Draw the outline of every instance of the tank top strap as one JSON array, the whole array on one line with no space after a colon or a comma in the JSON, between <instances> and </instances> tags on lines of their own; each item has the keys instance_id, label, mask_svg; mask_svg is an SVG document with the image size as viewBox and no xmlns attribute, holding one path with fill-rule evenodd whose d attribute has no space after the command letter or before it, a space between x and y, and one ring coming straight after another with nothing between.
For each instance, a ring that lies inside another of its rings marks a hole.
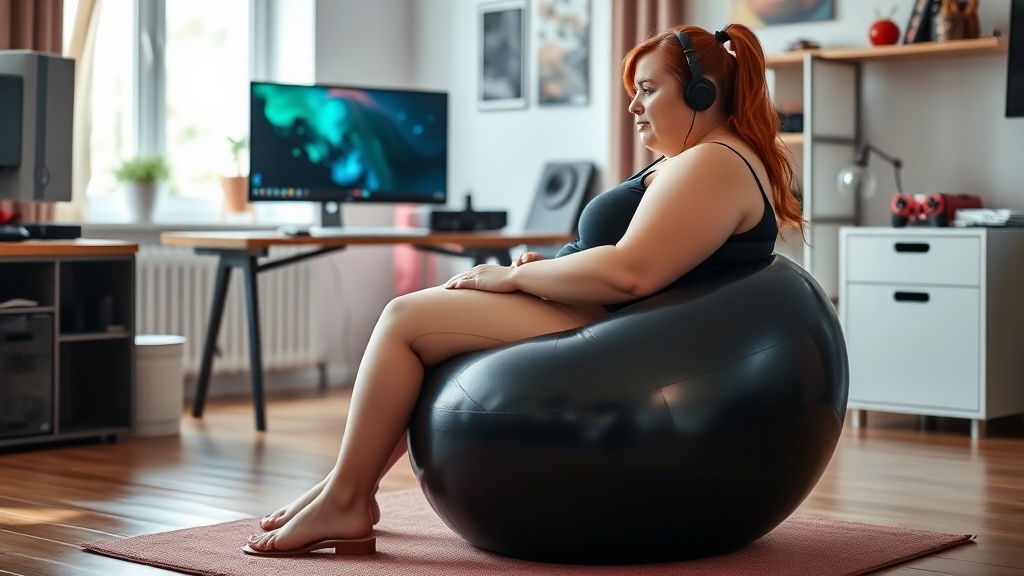
<instances>
[{"instance_id":1,"label":"tank top strap","mask_svg":"<svg viewBox=\"0 0 1024 576\"><path fill-rule=\"evenodd\" d=\"M739 157L741 158L753 176L758 186L764 200L768 202L767 196L765 190L760 181L755 171L747 159L734 148L722 142L713 141L709 143L718 144L727 148L733 152Z\"/></svg>"}]
</instances>

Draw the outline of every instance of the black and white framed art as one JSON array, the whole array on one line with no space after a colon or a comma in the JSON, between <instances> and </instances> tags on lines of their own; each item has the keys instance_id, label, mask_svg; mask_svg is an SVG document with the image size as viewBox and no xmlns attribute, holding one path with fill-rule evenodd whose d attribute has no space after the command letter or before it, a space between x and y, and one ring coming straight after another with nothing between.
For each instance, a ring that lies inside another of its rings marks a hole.
<instances>
[{"instance_id":1,"label":"black and white framed art","mask_svg":"<svg viewBox=\"0 0 1024 576\"><path fill-rule=\"evenodd\" d=\"M478 106L480 110L496 110L525 108L527 104L526 84L527 12L528 5L527 0L501 0L479 4L479 83Z\"/></svg>"}]
</instances>

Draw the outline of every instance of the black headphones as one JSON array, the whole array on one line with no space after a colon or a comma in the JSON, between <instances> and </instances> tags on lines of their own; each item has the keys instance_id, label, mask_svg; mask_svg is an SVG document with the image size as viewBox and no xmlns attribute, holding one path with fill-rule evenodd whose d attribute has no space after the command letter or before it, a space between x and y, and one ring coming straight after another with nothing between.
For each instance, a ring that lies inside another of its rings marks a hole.
<instances>
[{"instance_id":1,"label":"black headphones","mask_svg":"<svg viewBox=\"0 0 1024 576\"><path fill-rule=\"evenodd\" d=\"M675 34L683 48L687 63L691 73L691 80L685 85L683 93L684 100L689 107L698 112L706 110L712 106L716 98L716 86L703 75L694 49L686 32L676 30Z\"/></svg>"}]
</instances>

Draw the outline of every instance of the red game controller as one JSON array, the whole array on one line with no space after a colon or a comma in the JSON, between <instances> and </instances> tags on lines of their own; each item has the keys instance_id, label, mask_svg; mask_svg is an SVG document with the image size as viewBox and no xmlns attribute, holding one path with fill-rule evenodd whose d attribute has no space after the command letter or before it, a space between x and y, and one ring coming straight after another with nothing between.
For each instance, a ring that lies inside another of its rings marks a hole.
<instances>
[{"instance_id":1,"label":"red game controller","mask_svg":"<svg viewBox=\"0 0 1024 576\"><path fill-rule=\"evenodd\" d=\"M938 193L925 196L899 193L894 196L891 203L892 223L893 227L901 227L911 223L919 223L939 227L949 227L954 220L956 211L965 208L982 208L980 196L968 194L944 194Z\"/></svg>"}]
</instances>

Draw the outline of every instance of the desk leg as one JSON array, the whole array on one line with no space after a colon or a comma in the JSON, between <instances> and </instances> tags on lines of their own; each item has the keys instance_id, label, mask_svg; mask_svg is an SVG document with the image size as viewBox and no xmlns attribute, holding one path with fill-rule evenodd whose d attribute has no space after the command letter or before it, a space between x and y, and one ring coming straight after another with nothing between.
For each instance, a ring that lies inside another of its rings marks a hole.
<instances>
[{"instance_id":1,"label":"desk leg","mask_svg":"<svg viewBox=\"0 0 1024 576\"><path fill-rule=\"evenodd\" d=\"M257 431L266 431L265 414L265 405L263 391L263 371L262 366L258 290L258 265L256 256L248 256L244 261L242 268L244 276L250 351L250 366L252 385L252 389Z\"/></svg>"},{"instance_id":2,"label":"desk leg","mask_svg":"<svg viewBox=\"0 0 1024 576\"><path fill-rule=\"evenodd\" d=\"M506 266L510 266L512 262L511 255L511 249L478 249L472 251L474 261L474 265L485 264L493 257L497 260L499 265Z\"/></svg>"},{"instance_id":3,"label":"desk leg","mask_svg":"<svg viewBox=\"0 0 1024 576\"><path fill-rule=\"evenodd\" d=\"M202 414L208 389L213 359L227 295L232 266L228 262L226 257L221 256L218 261L213 300L202 352L201 364L192 412L193 417L200 418Z\"/></svg>"}]
</instances>

